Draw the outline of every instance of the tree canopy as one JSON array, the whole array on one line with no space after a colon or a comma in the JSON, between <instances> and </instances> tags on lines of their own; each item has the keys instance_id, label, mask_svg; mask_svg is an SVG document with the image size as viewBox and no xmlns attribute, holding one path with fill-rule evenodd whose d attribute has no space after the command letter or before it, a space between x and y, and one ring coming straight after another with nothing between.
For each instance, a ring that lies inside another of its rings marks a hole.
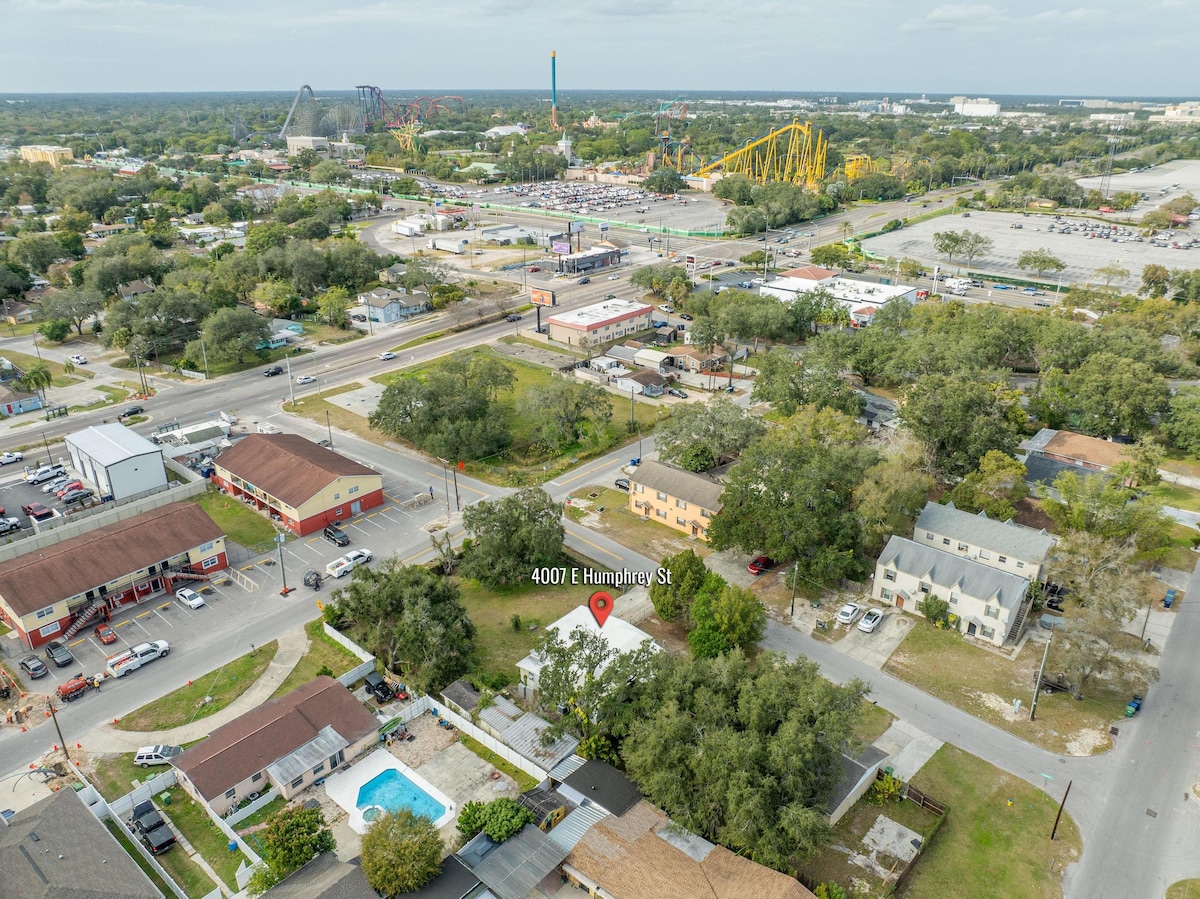
<instances>
[{"instance_id":1,"label":"tree canopy","mask_svg":"<svg viewBox=\"0 0 1200 899\"><path fill-rule=\"evenodd\" d=\"M536 568L555 563L561 556L564 533L560 505L541 488L530 487L496 501L482 501L468 506L463 513L463 524L471 543L465 548L461 570L464 575L491 586L513 586L528 582Z\"/></svg>"},{"instance_id":2,"label":"tree canopy","mask_svg":"<svg viewBox=\"0 0 1200 899\"><path fill-rule=\"evenodd\" d=\"M383 813L373 821L362 839L362 871L369 885L384 896L391 896L414 891L428 883L440 871L443 843L431 820L402 807L399 811Z\"/></svg>"}]
</instances>

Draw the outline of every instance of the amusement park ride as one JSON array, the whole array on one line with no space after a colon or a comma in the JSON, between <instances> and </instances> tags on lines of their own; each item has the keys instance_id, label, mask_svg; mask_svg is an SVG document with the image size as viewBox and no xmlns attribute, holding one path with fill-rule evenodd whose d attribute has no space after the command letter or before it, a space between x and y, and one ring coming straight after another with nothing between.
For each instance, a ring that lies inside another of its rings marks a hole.
<instances>
[{"instance_id":1,"label":"amusement park ride","mask_svg":"<svg viewBox=\"0 0 1200 899\"><path fill-rule=\"evenodd\" d=\"M452 101L458 104L461 112L466 112L463 97L452 95L433 97L419 97L408 104L397 107L389 103L379 87L366 85L357 85L364 130L370 130L375 126L380 126L396 137L402 149L409 152L416 149L418 135L422 127L436 121L440 111L450 112L445 101Z\"/></svg>"}]
</instances>

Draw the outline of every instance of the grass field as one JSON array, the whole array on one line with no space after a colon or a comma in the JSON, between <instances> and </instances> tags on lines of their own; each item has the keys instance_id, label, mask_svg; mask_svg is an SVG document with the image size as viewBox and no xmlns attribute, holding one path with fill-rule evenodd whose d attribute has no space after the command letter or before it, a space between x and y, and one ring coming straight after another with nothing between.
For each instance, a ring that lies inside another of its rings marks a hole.
<instances>
[{"instance_id":1,"label":"grass field","mask_svg":"<svg viewBox=\"0 0 1200 899\"><path fill-rule=\"evenodd\" d=\"M690 549L703 559L710 551L705 544L653 519L644 519L641 515L628 511L629 495L610 486L589 485L578 489L571 494L572 505L567 514L575 521L586 522L588 527L592 528L624 546L657 559Z\"/></svg>"},{"instance_id":2,"label":"grass field","mask_svg":"<svg viewBox=\"0 0 1200 899\"><path fill-rule=\"evenodd\" d=\"M128 731L150 731L165 730L207 717L228 706L252 686L267 668L278 649L277 640L256 648L214 672L207 673L201 678L141 707L118 721L115 727Z\"/></svg>"},{"instance_id":3,"label":"grass field","mask_svg":"<svg viewBox=\"0 0 1200 899\"><path fill-rule=\"evenodd\" d=\"M90 411L111 406L115 407L124 401L130 392L126 389L101 384L93 386L94 390L102 392L104 396L85 406L72 406L68 408L70 412Z\"/></svg>"},{"instance_id":4,"label":"grass field","mask_svg":"<svg viewBox=\"0 0 1200 899\"><path fill-rule=\"evenodd\" d=\"M476 582L461 580L459 584L462 602L477 630L476 644L480 651L480 668L490 673L501 673L513 678L516 672L515 664L532 650L544 634L544 628L578 605L586 603L594 588L586 586L546 586L531 584L508 590L486 588ZM511 618L515 614L521 617L521 630L513 630Z\"/></svg>"},{"instance_id":5,"label":"grass field","mask_svg":"<svg viewBox=\"0 0 1200 899\"><path fill-rule=\"evenodd\" d=\"M360 663L359 659L343 647L333 641L324 633L322 619L319 618L304 625L309 642L308 648L295 667L279 686L272 698L283 695L313 679L321 667L328 667L336 677L350 670Z\"/></svg>"},{"instance_id":6,"label":"grass field","mask_svg":"<svg viewBox=\"0 0 1200 899\"><path fill-rule=\"evenodd\" d=\"M1188 879L1190 880L1180 881L1173 884L1169 887L1166 893L1165 899L1200 899L1200 879Z\"/></svg>"},{"instance_id":7,"label":"grass field","mask_svg":"<svg viewBox=\"0 0 1200 899\"><path fill-rule=\"evenodd\" d=\"M1028 644L1014 661L970 644L955 632L937 629L926 621L918 621L885 666L884 670L965 711L1051 751L1081 756L1108 749L1107 723L1122 718L1129 696L1106 688L1103 683L1093 679L1082 702L1067 694L1060 692L1039 697L1036 722L1029 722L1028 709L1043 648L1042 644ZM1014 713L1013 704L1019 698L1023 709Z\"/></svg>"},{"instance_id":8,"label":"grass field","mask_svg":"<svg viewBox=\"0 0 1200 899\"><path fill-rule=\"evenodd\" d=\"M221 493L210 487L208 492L198 497L196 501L230 539L244 546L254 546L274 539L278 532L265 517L252 510L243 503Z\"/></svg>"},{"instance_id":9,"label":"grass field","mask_svg":"<svg viewBox=\"0 0 1200 899\"><path fill-rule=\"evenodd\" d=\"M504 760L470 737L463 735L459 741L468 749L500 771L512 777L517 781L519 791L523 793L536 787L538 782L530 775Z\"/></svg>"},{"instance_id":10,"label":"grass field","mask_svg":"<svg viewBox=\"0 0 1200 899\"><path fill-rule=\"evenodd\" d=\"M902 895L903 899L940 899L954 895L976 899L1011 899L1015 897L1053 899L1062 896L1061 877L1067 865L1078 858L1083 843L1068 810L1062 817L1055 842L1049 839L1064 784L1053 783L1053 798L979 759L948 745L942 747L912 780L913 786L949 806L949 816L925 851Z\"/></svg>"},{"instance_id":11,"label":"grass field","mask_svg":"<svg viewBox=\"0 0 1200 899\"><path fill-rule=\"evenodd\" d=\"M184 852L181 846L177 846L157 858L158 862L179 887L192 899L200 899L212 891L215 885L211 878ZM165 896L175 896L161 877L132 845L132 837L126 829L112 820L105 820L105 825L135 862Z\"/></svg>"},{"instance_id":12,"label":"grass field","mask_svg":"<svg viewBox=\"0 0 1200 899\"><path fill-rule=\"evenodd\" d=\"M241 862L247 861L240 851L230 852L226 835L212 820L204 809L179 787L170 787L171 805L165 810L179 832L192 844L195 849L212 867L232 892L237 892L236 872ZM173 849L167 856L175 854Z\"/></svg>"}]
</instances>

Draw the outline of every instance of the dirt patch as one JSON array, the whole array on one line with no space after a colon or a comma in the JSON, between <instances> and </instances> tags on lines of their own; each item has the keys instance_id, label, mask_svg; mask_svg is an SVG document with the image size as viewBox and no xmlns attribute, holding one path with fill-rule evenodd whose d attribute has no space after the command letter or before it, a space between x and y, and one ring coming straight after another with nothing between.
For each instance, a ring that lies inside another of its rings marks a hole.
<instances>
[{"instance_id":1,"label":"dirt patch","mask_svg":"<svg viewBox=\"0 0 1200 899\"><path fill-rule=\"evenodd\" d=\"M1044 529L1053 532L1055 525L1048 515L1044 512L1041 501L1032 497L1027 497L1016 504L1017 513L1016 521L1020 524L1037 529Z\"/></svg>"},{"instance_id":2,"label":"dirt patch","mask_svg":"<svg viewBox=\"0 0 1200 899\"><path fill-rule=\"evenodd\" d=\"M688 653L687 634L685 625L681 622L664 622L655 615L650 615L637 626L647 633L663 648L673 653L683 655Z\"/></svg>"},{"instance_id":3,"label":"dirt patch","mask_svg":"<svg viewBox=\"0 0 1200 899\"><path fill-rule=\"evenodd\" d=\"M1107 750L1110 746L1109 736L1102 731L1088 728L1078 731L1067 743L1067 751L1070 755L1079 756L1084 756Z\"/></svg>"},{"instance_id":4,"label":"dirt patch","mask_svg":"<svg viewBox=\"0 0 1200 899\"><path fill-rule=\"evenodd\" d=\"M1029 718L1027 709L1017 709L1013 704L994 694L971 690L967 690L967 694L972 696L989 709L1011 723Z\"/></svg>"}]
</instances>

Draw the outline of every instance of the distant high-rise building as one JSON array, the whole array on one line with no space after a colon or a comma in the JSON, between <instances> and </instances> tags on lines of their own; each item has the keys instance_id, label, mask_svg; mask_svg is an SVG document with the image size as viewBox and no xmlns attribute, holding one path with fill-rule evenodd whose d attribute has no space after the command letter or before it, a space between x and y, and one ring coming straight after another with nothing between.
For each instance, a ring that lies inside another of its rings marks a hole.
<instances>
[{"instance_id":1,"label":"distant high-rise building","mask_svg":"<svg viewBox=\"0 0 1200 899\"><path fill-rule=\"evenodd\" d=\"M19 147L21 157L24 161L32 163L45 162L57 169L64 164L72 162L74 158L71 148L67 147L47 145L28 145Z\"/></svg>"},{"instance_id":2,"label":"distant high-rise building","mask_svg":"<svg viewBox=\"0 0 1200 899\"><path fill-rule=\"evenodd\" d=\"M966 98L954 98L953 104L955 113L967 117L994 117L1000 115L1000 104L994 102L987 98L970 99Z\"/></svg>"}]
</instances>

